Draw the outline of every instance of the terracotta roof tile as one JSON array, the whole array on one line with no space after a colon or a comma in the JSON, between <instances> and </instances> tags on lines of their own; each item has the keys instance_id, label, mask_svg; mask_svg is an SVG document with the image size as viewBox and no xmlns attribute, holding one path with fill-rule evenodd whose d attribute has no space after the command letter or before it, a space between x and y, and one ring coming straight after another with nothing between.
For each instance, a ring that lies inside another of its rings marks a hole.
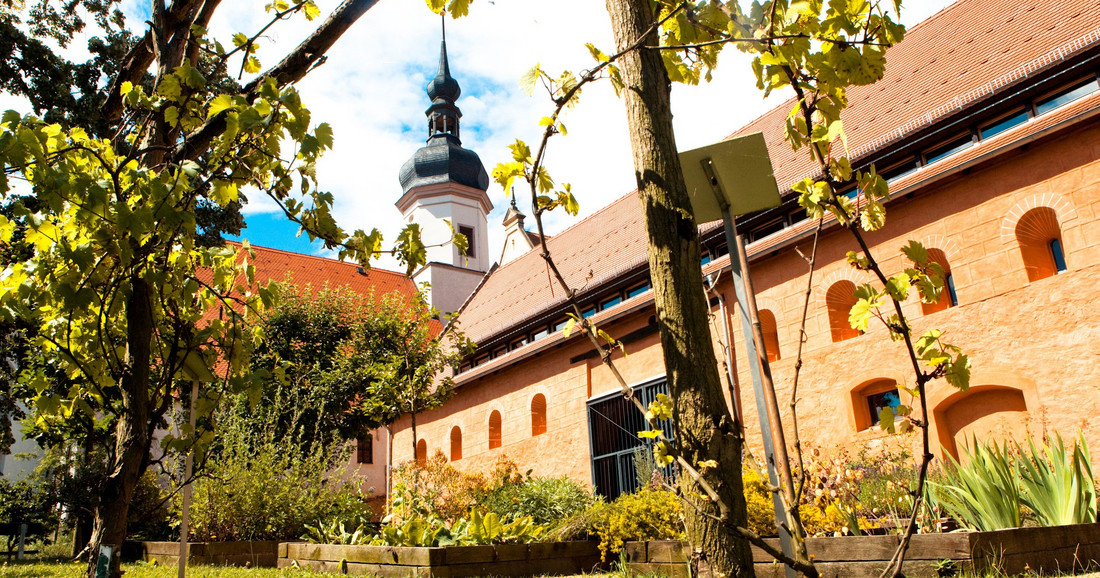
<instances>
[{"instance_id":1,"label":"terracotta roof tile","mask_svg":"<svg viewBox=\"0 0 1100 578\"><path fill-rule=\"evenodd\" d=\"M1030 1L1009 4L1000 0L960 0L909 31L905 40L887 53L887 73L881 82L865 87L855 87L849 91L850 107L845 114L845 128L854 158L859 158L1019 80L1031 72L1100 41L1100 0ZM578 289L595 289L603 283L644 264L646 259L645 236L635 190L547 241L565 280ZM460 313L463 327L471 338L479 342L564 303L564 298L537 251L532 251L490 273ZM1043 116L896 181L893 186L904 188L928 179L1009 142L1028 137L1078 113L1096 107L1100 97L1095 94L1063 109ZM803 150L795 154L783 140L783 121L793 104L792 100L763 115L733 135L764 132L781 189L816 172L816 167ZM807 223L798 224L749 246L750 253L768 249L802 232ZM702 230L714 229L716 223L701 225Z\"/></svg>"},{"instance_id":2,"label":"terracotta roof tile","mask_svg":"<svg viewBox=\"0 0 1100 578\"><path fill-rule=\"evenodd\" d=\"M255 256L252 260L255 270L255 279L258 284L266 284L269 280L288 281L300 286L309 285L320 287L326 284L334 287L345 286L364 295L372 290L379 295L397 291L408 297L416 294L417 290L414 282L403 274L378 268L362 269L356 264L328 258L251 245ZM239 247L241 243L227 242L231 246Z\"/></svg>"},{"instance_id":3,"label":"terracotta roof tile","mask_svg":"<svg viewBox=\"0 0 1100 578\"><path fill-rule=\"evenodd\" d=\"M1004 2L1000 0L960 0L908 31L905 40L887 51L887 68L883 80L870 86L852 87L848 93L850 107L844 113L844 125L854 160L859 158L984 97L1001 88L1025 79L1026 75L1061 59L1064 54L1080 51L1083 47L1100 43L1100 0L1087 0ZM784 119L794 105L793 98L735 132L734 136L763 131L775 168L776 180L784 191L795 181L818 173L816 165L803 150L795 152L783 140Z\"/></svg>"}]
</instances>

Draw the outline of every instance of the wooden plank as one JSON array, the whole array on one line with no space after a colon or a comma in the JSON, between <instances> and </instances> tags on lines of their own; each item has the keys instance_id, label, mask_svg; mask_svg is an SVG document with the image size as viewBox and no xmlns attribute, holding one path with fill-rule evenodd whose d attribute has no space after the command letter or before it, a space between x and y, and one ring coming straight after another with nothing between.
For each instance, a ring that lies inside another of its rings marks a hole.
<instances>
[{"instance_id":1,"label":"wooden plank","mask_svg":"<svg viewBox=\"0 0 1100 578\"><path fill-rule=\"evenodd\" d=\"M293 559L305 559L327 561L335 561L346 560L350 562L377 564L401 564L396 548L385 546L326 545L302 543L288 543L287 548L287 557Z\"/></svg>"},{"instance_id":2,"label":"wooden plank","mask_svg":"<svg viewBox=\"0 0 1100 578\"><path fill-rule=\"evenodd\" d=\"M651 563L681 563L687 561L686 552L686 545L680 541L650 541L647 547L647 560Z\"/></svg>"},{"instance_id":3,"label":"wooden plank","mask_svg":"<svg viewBox=\"0 0 1100 578\"><path fill-rule=\"evenodd\" d=\"M494 551L496 561L514 561L519 560L528 561L528 544L499 544L492 547Z\"/></svg>"},{"instance_id":4,"label":"wooden plank","mask_svg":"<svg viewBox=\"0 0 1100 578\"><path fill-rule=\"evenodd\" d=\"M829 562L836 561L865 561L888 560L894 552L899 541L896 536L884 535L882 536L853 536L845 537L813 538L807 539L807 548L809 553L815 561Z\"/></svg>"},{"instance_id":5,"label":"wooden plank","mask_svg":"<svg viewBox=\"0 0 1100 578\"><path fill-rule=\"evenodd\" d=\"M392 550L396 555L397 559L397 564L402 565L431 566L436 566L443 565L445 556L444 548L439 547L393 547Z\"/></svg>"},{"instance_id":6,"label":"wooden plank","mask_svg":"<svg viewBox=\"0 0 1100 578\"><path fill-rule=\"evenodd\" d=\"M886 563L882 561L846 561L842 562L836 562L814 563L822 578L877 578L885 567ZM909 578L932 578L937 576L934 563L930 561L913 561L904 563L903 573ZM758 578L784 578L785 574L784 566L777 564L756 563L754 568Z\"/></svg>"},{"instance_id":7,"label":"wooden plank","mask_svg":"<svg viewBox=\"0 0 1100 578\"><path fill-rule=\"evenodd\" d=\"M633 541L624 543L623 550L623 556L628 564L640 564L648 562L647 547L648 543L643 541Z\"/></svg>"},{"instance_id":8,"label":"wooden plank","mask_svg":"<svg viewBox=\"0 0 1100 578\"><path fill-rule=\"evenodd\" d=\"M690 573L686 564L639 563L630 563L626 565L632 575L649 575L664 576L670 578L690 578Z\"/></svg>"},{"instance_id":9,"label":"wooden plank","mask_svg":"<svg viewBox=\"0 0 1100 578\"><path fill-rule=\"evenodd\" d=\"M460 546L444 547L444 564L450 565L459 564L493 562L495 554L493 546Z\"/></svg>"},{"instance_id":10,"label":"wooden plank","mask_svg":"<svg viewBox=\"0 0 1100 578\"><path fill-rule=\"evenodd\" d=\"M910 544L906 554L906 559L913 560L929 560L934 561L942 559L961 560L967 560L971 559L970 540L967 533L949 533L947 534L917 534L911 537ZM883 559L887 560L892 557L892 553Z\"/></svg>"},{"instance_id":11,"label":"wooden plank","mask_svg":"<svg viewBox=\"0 0 1100 578\"><path fill-rule=\"evenodd\" d=\"M993 554L1011 554L1031 552L1040 552L1058 548L1100 543L1100 524L1084 524L1052 527L1021 528L988 532L977 532L970 534L972 552L983 556Z\"/></svg>"},{"instance_id":12,"label":"wooden plank","mask_svg":"<svg viewBox=\"0 0 1100 578\"><path fill-rule=\"evenodd\" d=\"M445 567L450 570L450 576L454 578L488 576L524 576L536 574L527 560L513 560L485 563L449 565Z\"/></svg>"},{"instance_id":13,"label":"wooden plank","mask_svg":"<svg viewBox=\"0 0 1100 578\"><path fill-rule=\"evenodd\" d=\"M565 542L555 542L535 543L529 544L529 554L532 560L551 558L584 557L593 556L599 556L598 542L594 541L569 541Z\"/></svg>"}]
</instances>

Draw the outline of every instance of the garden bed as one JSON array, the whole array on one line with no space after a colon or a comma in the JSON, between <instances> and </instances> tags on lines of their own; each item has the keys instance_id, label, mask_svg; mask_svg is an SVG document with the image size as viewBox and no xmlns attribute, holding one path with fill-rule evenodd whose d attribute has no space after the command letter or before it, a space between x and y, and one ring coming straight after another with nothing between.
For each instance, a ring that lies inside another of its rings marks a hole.
<instances>
[{"instance_id":1,"label":"garden bed","mask_svg":"<svg viewBox=\"0 0 1100 578\"><path fill-rule=\"evenodd\" d=\"M596 541L561 542L475 546L421 547L358 546L295 543L278 544L278 568L292 567L295 563L301 567L321 571L362 575L369 573L384 577L429 576L437 577L567 575L589 572L600 564L600 555Z\"/></svg>"},{"instance_id":2,"label":"garden bed","mask_svg":"<svg viewBox=\"0 0 1100 578\"><path fill-rule=\"evenodd\" d=\"M188 565L203 565L265 567L272 568L276 566L280 542L268 541L195 542L188 543ZM122 554L125 560L141 560L162 565L178 565L180 544L176 542L135 541L125 543Z\"/></svg>"},{"instance_id":3,"label":"garden bed","mask_svg":"<svg viewBox=\"0 0 1100 578\"><path fill-rule=\"evenodd\" d=\"M939 568L944 568L952 563L957 569L970 564L979 568L996 567L1011 575L1031 570L1043 574L1071 573L1100 566L1100 523L1068 526L1012 529L988 532L959 532L944 534L923 534L912 536L903 572L909 577L935 577ZM893 554L899 541L898 535L807 539L808 550L823 577L877 577ZM660 574L676 578L687 577L686 552L683 543L676 541L627 542L624 550L628 566L634 572ZM783 567L775 563L769 555L754 547L753 551L757 577L784 577Z\"/></svg>"}]
</instances>

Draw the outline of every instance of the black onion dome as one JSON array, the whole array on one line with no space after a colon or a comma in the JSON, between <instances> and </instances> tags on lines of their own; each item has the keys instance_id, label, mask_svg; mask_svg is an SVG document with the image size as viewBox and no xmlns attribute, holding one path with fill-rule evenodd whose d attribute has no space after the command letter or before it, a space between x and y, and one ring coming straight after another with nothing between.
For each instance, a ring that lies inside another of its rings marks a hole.
<instances>
[{"instance_id":1,"label":"black onion dome","mask_svg":"<svg viewBox=\"0 0 1100 578\"><path fill-rule=\"evenodd\" d=\"M457 81L450 75L445 40L441 42L441 53L438 74L427 86L427 93L430 99L434 102L438 99L443 99L452 103L456 102L462 92Z\"/></svg>"},{"instance_id":2,"label":"black onion dome","mask_svg":"<svg viewBox=\"0 0 1100 578\"><path fill-rule=\"evenodd\" d=\"M438 75L427 85L427 93L432 102L425 114L431 119L427 145L419 149L401 168L399 178L404 193L421 186L451 182L485 191L489 185L488 175L478 155L474 152L463 148L458 137L458 120L462 115L454 103L461 92L458 82L450 76L445 39L441 44L440 62Z\"/></svg>"},{"instance_id":3,"label":"black onion dome","mask_svg":"<svg viewBox=\"0 0 1100 578\"><path fill-rule=\"evenodd\" d=\"M487 190L489 183L488 175L478 155L474 152L464 148L458 143L458 139L450 135L437 135L429 140L428 145L419 149L400 169L399 178L404 194L414 188L427 185L452 182L481 190Z\"/></svg>"}]
</instances>

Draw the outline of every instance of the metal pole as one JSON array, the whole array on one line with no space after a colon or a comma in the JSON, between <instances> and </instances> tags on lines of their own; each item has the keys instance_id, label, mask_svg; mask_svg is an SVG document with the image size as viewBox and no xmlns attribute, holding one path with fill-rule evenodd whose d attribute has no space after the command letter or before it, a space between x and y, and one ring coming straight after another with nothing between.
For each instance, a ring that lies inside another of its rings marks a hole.
<instances>
[{"instance_id":1,"label":"metal pole","mask_svg":"<svg viewBox=\"0 0 1100 578\"><path fill-rule=\"evenodd\" d=\"M187 453L185 460L184 485L182 489L182 505L180 533L180 542L178 566L178 578L185 578L188 555L189 513L192 497L191 479L193 474L193 446ZM189 412L189 419L192 435L194 435L197 418L196 404L198 395L198 380L194 379L192 383Z\"/></svg>"},{"instance_id":2,"label":"metal pole","mask_svg":"<svg viewBox=\"0 0 1100 578\"><path fill-rule=\"evenodd\" d=\"M734 252L743 251L743 243L736 230L735 221L730 212L729 204L722 193L709 159L705 159L701 163L705 172L709 178L721 208L725 235L730 254L731 269L733 284L748 356L750 373L761 429L769 480L772 487L780 487L774 443L774 427L765 397L761 368L761 364L756 362L760 357L748 305L750 298L746 291L745 276L740 258L735 258ZM772 498L781 548L784 554L793 559L793 552L790 535L783 524L778 523L787 518L782 499L778 492L772 492ZM796 578L797 574L790 566L784 566L786 578Z\"/></svg>"}]
</instances>

